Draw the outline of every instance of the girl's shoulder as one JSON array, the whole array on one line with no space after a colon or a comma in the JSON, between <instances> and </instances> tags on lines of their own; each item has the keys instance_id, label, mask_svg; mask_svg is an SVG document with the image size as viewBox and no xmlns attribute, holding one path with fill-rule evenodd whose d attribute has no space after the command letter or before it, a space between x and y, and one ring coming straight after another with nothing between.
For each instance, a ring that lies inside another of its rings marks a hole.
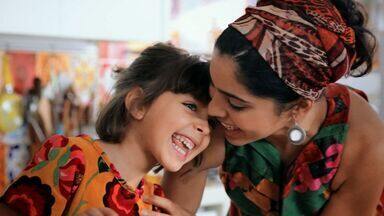
<instances>
[{"instance_id":1,"label":"girl's shoulder","mask_svg":"<svg viewBox=\"0 0 384 216\"><path fill-rule=\"evenodd\" d=\"M58 134L50 137L43 143L41 148L49 151L53 149L58 149L62 148L71 149L76 149L85 153L89 153L88 152L97 150L97 148L95 148L94 140L88 135L83 134L73 137L67 137L63 135Z\"/></svg>"},{"instance_id":2,"label":"girl's shoulder","mask_svg":"<svg viewBox=\"0 0 384 216\"><path fill-rule=\"evenodd\" d=\"M86 162L92 160L97 160L100 153L95 149L93 142L94 142L90 137L85 135L81 135L76 137L68 137L61 135L57 134L52 136L48 138L34 154L31 160L25 169L26 171L30 169L34 170L38 170L46 166L52 166L53 168L56 166L64 166L70 164L77 164L77 168L81 169L82 172L84 172Z\"/></svg>"}]
</instances>

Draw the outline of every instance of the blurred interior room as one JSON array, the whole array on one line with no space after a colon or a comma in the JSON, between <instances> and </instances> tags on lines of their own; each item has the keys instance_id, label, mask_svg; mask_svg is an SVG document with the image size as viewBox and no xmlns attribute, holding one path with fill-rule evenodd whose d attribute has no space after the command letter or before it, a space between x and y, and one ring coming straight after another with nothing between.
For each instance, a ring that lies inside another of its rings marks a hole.
<instances>
[{"instance_id":1,"label":"blurred interior room","mask_svg":"<svg viewBox=\"0 0 384 216\"><path fill-rule=\"evenodd\" d=\"M210 57L215 40L228 24L241 15L247 5L254 5L256 0L118 0L111 1L89 0L36 0L32 1L22 0L0 0L0 187L1 191L16 177L45 139L54 134L63 134L67 136L75 136L79 134L88 134L97 139L94 127L96 117L100 109L108 101L114 81L112 70L117 67L127 67L144 48L156 42L170 42L193 53ZM368 8L370 20L368 24L378 38L379 46L374 61L373 72L362 78L345 77L340 82L365 91L368 95L371 106L384 118L384 0L359 0ZM230 202L220 182L217 170L210 170L200 209L197 215L203 216L226 215ZM161 179L161 174L147 174L150 181L157 182Z\"/></svg>"}]
</instances>

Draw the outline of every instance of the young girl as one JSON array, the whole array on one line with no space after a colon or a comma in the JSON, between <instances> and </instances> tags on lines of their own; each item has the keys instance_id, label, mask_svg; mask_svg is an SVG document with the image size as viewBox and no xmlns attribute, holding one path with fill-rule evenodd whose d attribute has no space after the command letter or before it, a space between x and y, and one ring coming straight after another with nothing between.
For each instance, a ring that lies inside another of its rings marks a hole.
<instances>
[{"instance_id":1,"label":"young girl","mask_svg":"<svg viewBox=\"0 0 384 216\"><path fill-rule=\"evenodd\" d=\"M8 187L0 199L4 209L10 209L23 215L76 215L90 208L109 208L121 215L138 215L143 209L160 210L142 202L142 194L155 194L163 197L161 186L145 184L143 176L154 167L159 164L169 171L177 171L186 163L190 161L207 147L210 133L206 106L210 99L208 91L210 81L207 62L201 61L199 57L191 55L184 51L169 45L159 43L144 50L138 58L126 69L117 70L117 81L112 99L102 110L96 123L96 130L100 140L94 140L86 135L68 138L60 135L56 135L47 140L18 178Z\"/></svg>"}]
</instances>

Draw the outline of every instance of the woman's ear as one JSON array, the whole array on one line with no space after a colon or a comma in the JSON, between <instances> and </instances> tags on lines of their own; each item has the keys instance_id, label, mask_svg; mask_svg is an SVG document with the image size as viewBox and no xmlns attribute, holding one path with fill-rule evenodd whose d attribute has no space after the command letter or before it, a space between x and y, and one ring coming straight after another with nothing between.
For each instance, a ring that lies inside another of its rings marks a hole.
<instances>
[{"instance_id":1,"label":"woman's ear","mask_svg":"<svg viewBox=\"0 0 384 216\"><path fill-rule=\"evenodd\" d=\"M144 118L146 112L146 108L142 103L144 95L144 92L141 87L135 86L137 87L132 88L127 94L125 98L125 106L127 110L132 117L137 120L140 120Z\"/></svg>"},{"instance_id":2,"label":"woman's ear","mask_svg":"<svg viewBox=\"0 0 384 216\"><path fill-rule=\"evenodd\" d=\"M313 106L314 101L313 101L309 99L301 98L292 109L292 115L299 119L305 116L308 112Z\"/></svg>"}]
</instances>

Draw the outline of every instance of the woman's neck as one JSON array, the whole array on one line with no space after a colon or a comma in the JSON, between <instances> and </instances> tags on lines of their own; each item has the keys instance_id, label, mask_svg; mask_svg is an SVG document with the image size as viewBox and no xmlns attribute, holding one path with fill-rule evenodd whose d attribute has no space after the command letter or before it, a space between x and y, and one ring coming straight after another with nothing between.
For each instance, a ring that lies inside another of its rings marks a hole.
<instances>
[{"instance_id":1,"label":"woman's neck","mask_svg":"<svg viewBox=\"0 0 384 216\"><path fill-rule=\"evenodd\" d=\"M307 133L307 137L304 143L307 143L317 134L325 119L327 114L327 102L325 96L318 100L320 101L315 102L310 110L306 113L304 117L298 120L299 126L303 128ZM296 146L292 144L288 141L288 131L292 125L291 121L290 124L285 126L274 134L267 138L268 141L275 146L280 153L282 159L284 163L288 163L294 159L299 154L306 144L302 145Z\"/></svg>"},{"instance_id":2,"label":"woman's neck","mask_svg":"<svg viewBox=\"0 0 384 216\"><path fill-rule=\"evenodd\" d=\"M122 178L126 181L128 185L135 188L139 184L141 180L157 163L155 159L152 154L144 149L144 145L138 140L142 140L134 130L130 130L130 132L125 135L125 137L121 143L117 143L111 144L101 142L101 146L108 156L110 160L114 165L120 174Z\"/></svg>"}]
</instances>

